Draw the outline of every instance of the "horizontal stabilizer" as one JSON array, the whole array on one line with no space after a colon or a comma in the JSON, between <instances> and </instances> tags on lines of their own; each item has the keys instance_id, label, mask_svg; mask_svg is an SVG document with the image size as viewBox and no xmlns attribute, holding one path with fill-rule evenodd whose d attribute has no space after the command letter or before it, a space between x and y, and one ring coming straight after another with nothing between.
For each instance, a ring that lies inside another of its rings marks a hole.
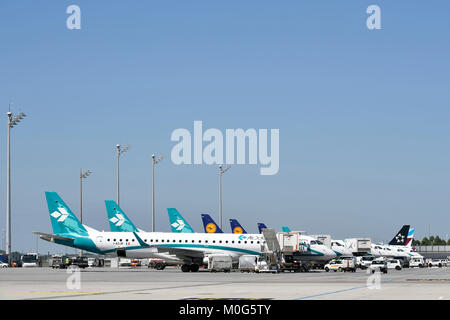
<instances>
[{"instance_id":1,"label":"horizontal stabilizer","mask_svg":"<svg viewBox=\"0 0 450 320\"><path fill-rule=\"evenodd\" d=\"M35 234L39 235L41 239L51 242L55 242L54 239L65 241L74 241L75 239L76 238L64 237L52 234L48 234L39 232L32 232Z\"/></svg>"}]
</instances>

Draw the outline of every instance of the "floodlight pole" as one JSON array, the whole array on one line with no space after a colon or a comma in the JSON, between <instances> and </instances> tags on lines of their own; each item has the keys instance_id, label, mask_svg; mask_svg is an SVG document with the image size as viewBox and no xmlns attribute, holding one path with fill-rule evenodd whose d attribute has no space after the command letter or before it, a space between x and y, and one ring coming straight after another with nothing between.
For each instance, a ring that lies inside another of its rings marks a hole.
<instances>
[{"instance_id":1,"label":"floodlight pole","mask_svg":"<svg viewBox=\"0 0 450 320\"><path fill-rule=\"evenodd\" d=\"M154 176L155 178L155 165L163 159L163 158L162 154L160 157L156 158L154 154L152 154L152 232L155 232L155 190L154 192L155 181Z\"/></svg>"},{"instance_id":2,"label":"floodlight pole","mask_svg":"<svg viewBox=\"0 0 450 320\"><path fill-rule=\"evenodd\" d=\"M82 169L80 169L80 220L81 224L83 223L82 206L82 180L83 178Z\"/></svg>"},{"instance_id":3,"label":"floodlight pole","mask_svg":"<svg viewBox=\"0 0 450 320\"><path fill-rule=\"evenodd\" d=\"M120 159L120 155L128 150L129 146L130 145L127 145L122 148L121 148L120 144L118 144L116 145L117 153L117 169L116 167L117 172L116 175L117 175L116 179L118 180L116 182L117 186L116 193L117 191L116 197L116 201L118 206L120 206L120 188L119 184L120 168L119 170L120 162L119 164Z\"/></svg>"},{"instance_id":4,"label":"floodlight pole","mask_svg":"<svg viewBox=\"0 0 450 320\"><path fill-rule=\"evenodd\" d=\"M6 231L6 253L8 256L8 262L10 263L11 245L11 205L10 182L10 130L12 126L12 113L9 111L7 114L8 118L8 122L7 143L7 180L6 191L7 195L6 204L6 213L7 217L6 226L7 224Z\"/></svg>"},{"instance_id":5,"label":"floodlight pole","mask_svg":"<svg viewBox=\"0 0 450 320\"><path fill-rule=\"evenodd\" d=\"M222 165L219 165L219 225L222 230L222 176L226 171L230 169L230 165L225 168L224 169Z\"/></svg>"},{"instance_id":6,"label":"floodlight pole","mask_svg":"<svg viewBox=\"0 0 450 320\"><path fill-rule=\"evenodd\" d=\"M84 173L82 169L80 169L80 220L81 224L83 224L83 220L82 209L83 209L82 204L82 180L88 177L92 172L89 170L84 171ZM80 256L82 256L83 252L84 251L80 250Z\"/></svg>"},{"instance_id":7,"label":"floodlight pole","mask_svg":"<svg viewBox=\"0 0 450 320\"><path fill-rule=\"evenodd\" d=\"M118 144L116 145L117 151L117 166L116 171L117 169L116 176L116 180L117 178L116 185L116 197L117 205L120 206L120 201L119 196L120 198L119 187L119 177L120 171L119 167L120 151L120 145Z\"/></svg>"},{"instance_id":8,"label":"floodlight pole","mask_svg":"<svg viewBox=\"0 0 450 320\"><path fill-rule=\"evenodd\" d=\"M10 132L11 128L18 124L26 115L22 112L21 112L13 117L13 113L9 110L7 114L8 118L7 146L7 169L6 200L6 240L7 242L5 247L8 258L10 264L11 244L11 193L10 172L11 174L10 165L10 159L11 161L10 152Z\"/></svg>"}]
</instances>

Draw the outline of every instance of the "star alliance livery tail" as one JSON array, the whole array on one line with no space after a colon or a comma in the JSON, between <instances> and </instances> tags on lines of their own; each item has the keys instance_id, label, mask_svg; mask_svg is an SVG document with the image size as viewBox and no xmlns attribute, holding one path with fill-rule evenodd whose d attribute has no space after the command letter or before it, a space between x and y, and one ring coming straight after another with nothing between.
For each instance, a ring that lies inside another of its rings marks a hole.
<instances>
[{"instance_id":1,"label":"star alliance livery tail","mask_svg":"<svg viewBox=\"0 0 450 320\"><path fill-rule=\"evenodd\" d=\"M242 227L240 223L235 219L230 219L230 224L232 232L232 233L237 234L247 234L246 230Z\"/></svg>"},{"instance_id":2,"label":"star alliance livery tail","mask_svg":"<svg viewBox=\"0 0 450 320\"><path fill-rule=\"evenodd\" d=\"M171 229L172 232L177 233L194 233L193 229L177 210L178 209L172 208L168 208L168 213Z\"/></svg>"},{"instance_id":3,"label":"star alliance livery tail","mask_svg":"<svg viewBox=\"0 0 450 320\"><path fill-rule=\"evenodd\" d=\"M201 215L204 227L205 232L208 233L223 233L223 232L220 228L214 221L209 214L203 214Z\"/></svg>"},{"instance_id":4,"label":"star alliance livery tail","mask_svg":"<svg viewBox=\"0 0 450 320\"><path fill-rule=\"evenodd\" d=\"M267 229L267 226L263 223L257 223L259 233L261 234L263 229Z\"/></svg>"},{"instance_id":5,"label":"star alliance livery tail","mask_svg":"<svg viewBox=\"0 0 450 320\"><path fill-rule=\"evenodd\" d=\"M389 245L398 246L406 246L407 244L408 236L410 229L410 225L404 225L396 235L389 243ZM413 231L414 233L414 228Z\"/></svg>"},{"instance_id":6,"label":"star alliance livery tail","mask_svg":"<svg viewBox=\"0 0 450 320\"><path fill-rule=\"evenodd\" d=\"M117 204L115 201L109 200L105 200L105 202L110 228L112 232L137 232L141 231L137 228L135 226L123 211Z\"/></svg>"},{"instance_id":7,"label":"star alliance livery tail","mask_svg":"<svg viewBox=\"0 0 450 320\"><path fill-rule=\"evenodd\" d=\"M409 247L412 247L412 241L414 237L415 229L411 227L410 228L408 234L407 241L405 245L405 246Z\"/></svg>"}]
</instances>

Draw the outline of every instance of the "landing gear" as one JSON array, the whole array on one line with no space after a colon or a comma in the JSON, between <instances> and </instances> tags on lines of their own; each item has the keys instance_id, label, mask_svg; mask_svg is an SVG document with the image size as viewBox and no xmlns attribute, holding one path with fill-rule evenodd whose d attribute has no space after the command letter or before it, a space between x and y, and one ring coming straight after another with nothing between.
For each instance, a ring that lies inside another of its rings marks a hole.
<instances>
[{"instance_id":1,"label":"landing gear","mask_svg":"<svg viewBox=\"0 0 450 320\"><path fill-rule=\"evenodd\" d=\"M190 270L190 266L186 264L182 265L181 268L182 272L189 272Z\"/></svg>"},{"instance_id":2,"label":"landing gear","mask_svg":"<svg viewBox=\"0 0 450 320\"><path fill-rule=\"evenodd\" d=\"M190 271L193 272L198 272L199 269L199 265L195 264L191 264L193 265L190 265Z\"/></svg>"},{"instance_id":3,"label":"landing gear","mask_svg":"<svg viewBox=\"0 0 450 320\"><path fill-rule=\"evenodd\" d=\"M195 264L187 265L189 264L185 264L181 266L182 273L183 272L198 272L199 268L199 265Z\"/></svg>"}]
</instances>

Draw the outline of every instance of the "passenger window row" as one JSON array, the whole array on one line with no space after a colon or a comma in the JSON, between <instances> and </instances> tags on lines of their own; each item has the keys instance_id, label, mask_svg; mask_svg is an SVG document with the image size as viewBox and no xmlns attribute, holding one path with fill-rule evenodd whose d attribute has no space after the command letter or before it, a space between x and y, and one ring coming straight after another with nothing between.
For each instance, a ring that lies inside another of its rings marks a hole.
<instances>
[{"instance_id":1,"label":"passenger window row","mask_svg":"<svg viewBox=\"0 0 450 320\"><path fill-rule=\"evenodd\" d=\"M230 241L226 240L225 241L219 240L218 243L227 243L231 242L233 245L235 242L234 240ZM191 243L202 243L202 240L191 240ZM152 240L154 239L150 239L150 243L156 242L157 244L159 241L158 239ZM163 244L164 242L169 243L171 242L170 240L166 240L166 242L163 238L161 241ZM178 243L183 243L183 240L178 240ZM149 242L148 239L146 239L143 241L147 243ZM172 243L176 243L177 241L172 239ZM188 240L184 240L184 243L188 243L189 242ZM247 241L243 241L244 244L246 244L249 242ZM125 242L129 242L129 240L125 238ZM131 239L131 242L135 242L135 239ZM216 243L216 240L212 240L212 243ZM113 239L112 241L115 242L116 242L117 239ZM208 243L208 240L205 240L204 243ZM241 244L241 241L237 241L238 244ZM260 244L260 241L256 241L257 244ZM111 239L107 239L108 243L109 241L110 243ZM255 243L253 242L255 241L250 241L251 244ZM119 240L121 243L123 239L119 239ZM261 242L264 243L265 243L265 241Z\"/></svg>"}]
</instances>

